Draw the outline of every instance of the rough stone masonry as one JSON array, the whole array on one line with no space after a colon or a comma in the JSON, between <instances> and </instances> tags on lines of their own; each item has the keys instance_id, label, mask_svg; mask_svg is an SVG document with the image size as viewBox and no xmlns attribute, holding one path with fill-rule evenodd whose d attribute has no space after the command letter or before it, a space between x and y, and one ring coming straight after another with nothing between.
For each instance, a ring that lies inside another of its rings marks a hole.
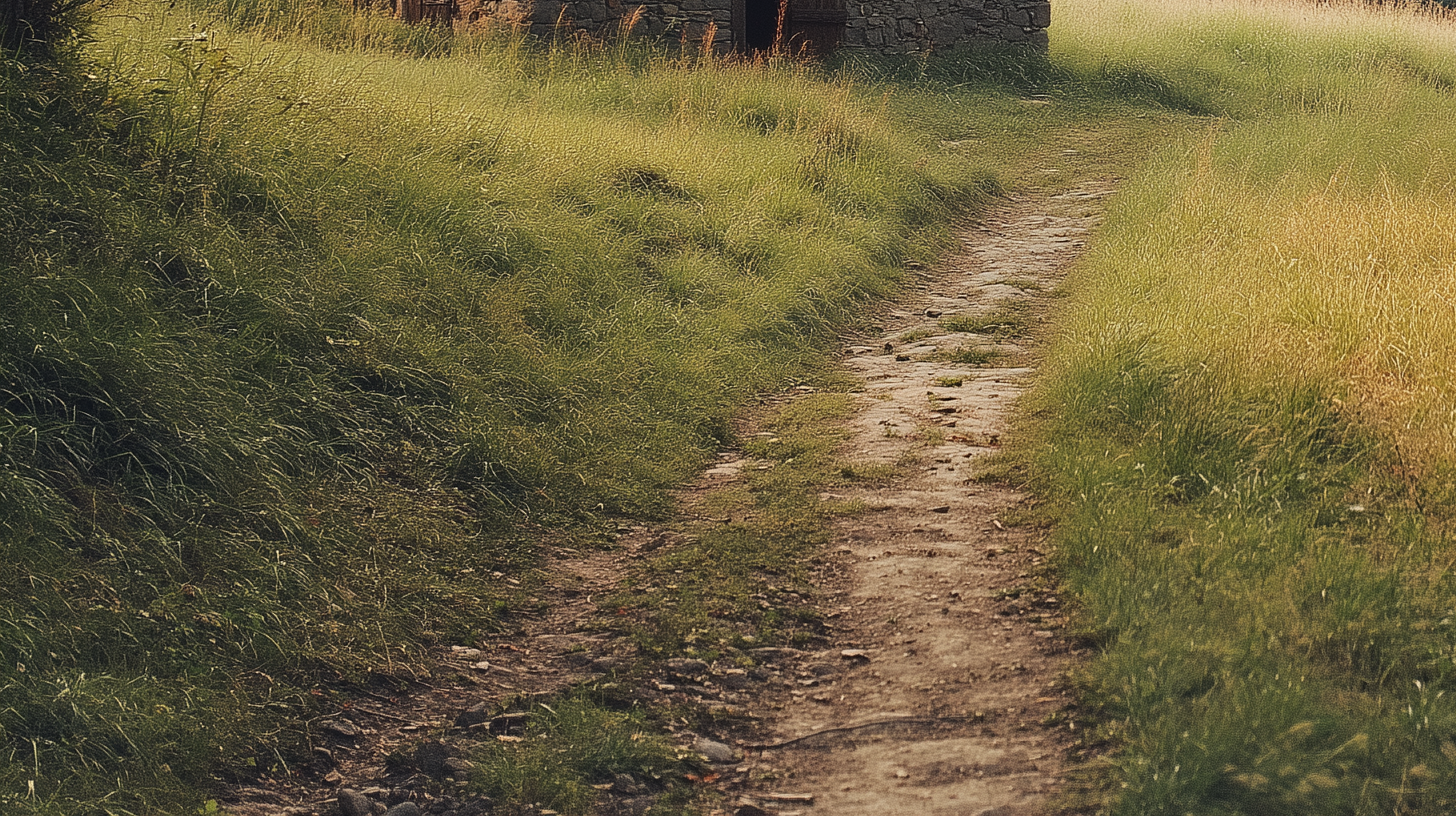
<instances>
[{"instance_id":1,"label":"rough stone masonry","mask_svg":"<svg viewBox=\"0 0 1456 816\"><path fill-rule=\"evenodd\" d=\"M620 30L624 21L637 15L634 34L697 44L710 36L717 50L753 53L775 47L821 54L839 48L862 49L891 54L923 53L962 44L1007 43L1045 49L1051 12L1049 0L831 0L530 0L456 0L455 18L464 25L511 25L528 28L534 35L548 37L564 33L609 36Z\"/></svg>"}]
</instances>

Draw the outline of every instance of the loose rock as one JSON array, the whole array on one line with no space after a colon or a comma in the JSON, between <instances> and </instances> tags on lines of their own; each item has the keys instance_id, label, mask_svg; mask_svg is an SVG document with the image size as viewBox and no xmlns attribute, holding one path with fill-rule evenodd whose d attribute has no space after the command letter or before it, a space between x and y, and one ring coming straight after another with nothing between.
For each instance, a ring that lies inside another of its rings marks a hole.
<instances>
[{"instance_id":1,"label":"loose rock","mask_svg":"<svg viewBox=\"0 0 1456 816\"><path fill-rule=\"evenodd\" d=\"M491 719L490 710L491 706L486 703L481 703L458 714L453 721L457 728L468 728L486 723Z\"/></svg>"},{"instance_id":2,"label":"loose rock","mask_svg":"<svg viewBox=\"0 0 1456 816\"><path fill-rule=\"evenodd\" d=\"M466 775L475 767L475 763L468 760L456 757L449 757L443 761L443 771L445 775L454 776L462 776Z\"/></svg>"},{"instance_id":3,"label":"loose rock","mask_svg":"<svg viewBox=\"0 0 1456 816\"><path fill-rule=\"evenodd\" d=\"M701 660L690 658L676 658L665 661L665 666L668 671L681 676L694 676L706 673L709 667L707 663Z\"/></svg>"},{"instance_id":4,"label":"loose rock","mask_svg":"<svg viewBox=\"0 0 1456 816\"><path fill-rule=\"evenodd\" d=\"M733 748L723 743L701 737L694 743L694 750L707 758L710 762L721 763L736 761L737 755Z\"/></svg>"},{"instance_id":5,"label":"loose rock","mask_svg":"<svg viewBox=\"0 0 1456 816\"><path fill-rule=\"evenodd\" d=\"M357 726L346 720L327 720L319 723L319 729L334 737L352 740L358 738L361 733Z\"/></svg>"},{"instance_id":6,"label":"loose rock","mask_svg":"<svg viewBox=\"0 0 1456 816\"><path fill-rule=\"evenodd\" d=\"M345 788L338 793L338 800L342 816L372 816L373 810L373 805L372 801L356 790Z\"/></svg>"}]
</instances>

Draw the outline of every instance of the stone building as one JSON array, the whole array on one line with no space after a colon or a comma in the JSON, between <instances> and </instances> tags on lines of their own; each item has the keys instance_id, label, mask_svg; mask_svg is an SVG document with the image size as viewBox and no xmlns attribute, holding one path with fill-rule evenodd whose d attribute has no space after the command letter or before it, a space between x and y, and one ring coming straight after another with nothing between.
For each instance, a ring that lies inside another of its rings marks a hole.
<instances>
[{"instance_id":1,"label":"stone building","mask_svg":"<svg viewBox=\"0 0 1456 816\"><path fill-rule=\"evenodd\" d=\"M719 50L752 53L772 48L777 40L792 52L826 53L837 48L867 49L887 53L920 53L965 43L988 42L1013 43L1045 48L1051 8L1048 0L763 0L483 0L448 0L453 17L464 24L509 24L529 27L533 34L546 37L561 30L608 36L619 30L623 20L641 12L634 31L650 36L699 42L711 31Z\"/></svg>"}]
</instances>

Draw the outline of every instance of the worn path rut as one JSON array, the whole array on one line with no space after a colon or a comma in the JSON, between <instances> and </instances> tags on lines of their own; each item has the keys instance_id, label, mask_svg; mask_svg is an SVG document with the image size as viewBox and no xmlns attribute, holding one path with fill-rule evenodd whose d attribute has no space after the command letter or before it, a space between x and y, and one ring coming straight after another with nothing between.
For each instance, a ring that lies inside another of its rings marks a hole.
<instances>
[{"instance_id":1,"label":"worn path rut","mask_svg":"<svg viewBox=\"0 0 1456 816\"><path fill-rule=\"evenodd\" d=\"M1036 356L1026 332L1097 221L1109 184L1095 183L1056 195L1016 197L965 230L959 250L924 277L919 291L887 315L881 336L847 349L846 366L865 381L848 458L899 464L912 475L883 486L842 492L834 498L864 501L868 511L838 523L835 548L844 568L827 601L836 629L835 648L786 667L784 683L758 701L769 709L758 744L786 746L748 749L734 802L739 812L960 816L1017 816L1043 813L1047 796L1060 782L1069 735L1059 713L1072 703L1059 681L1076 653L1060 637L1060 601L1033 578L1044 558L1042 530L1017 526L1018 511L1032 500L1014 488L977 480L979 461L996 450L1018 395L1028 386ZM992 323L976 333L947 332L958 323Z\"/></svg>"}]
</instances>

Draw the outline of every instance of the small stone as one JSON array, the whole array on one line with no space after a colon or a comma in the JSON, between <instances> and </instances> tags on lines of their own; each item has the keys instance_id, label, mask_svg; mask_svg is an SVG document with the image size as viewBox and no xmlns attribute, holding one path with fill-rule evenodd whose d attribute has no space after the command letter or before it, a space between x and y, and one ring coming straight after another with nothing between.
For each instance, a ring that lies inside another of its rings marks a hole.
<instances>
[{"instance_id":1,"label":"small stone","mask_svg":"<svg viewBox=\"0 0 1456 816\"><path fill-rule=\"evenodd\" d=\"M610 786L612 791L626 795L635 795L641 792L641 788L636 779L629 774L619 773L614 775L613 781Z\"/></svg>"},{"instance_id":2,"label":"small stone","mask_svg":"<svg viewBox=\"0 0 1456 816\"><path fill-rule=\"evenodd\" d=\"M746 671L741 669L725 671L723 674L714 678L718 685L728 689L740 690L748 687L750 680Z\"/></svg>"},{"instance_id":3,"label":"small stone","mask_svg":"<svg viewBox=\"0 0 1456 816\"><path fill-rule=\"evenodd\" d=\"M604 656L594 660L589 664L589 668L593 671L597 672L608 673L623 670L629 666L629 661L623 658L614 656Z\"/></svg>"},{"instance_id":4,"label":"small stone","mask_svg":"<svg viewBox=\"0 0 1456 816\"><path fill-rule=\"evenodd\" d=\"M529 719L529 714L522 712L513 712L500 715L489 720L488 727L489 732L493 734L505 734L522 729Z\"/></svg>"},{"instance_id":5,"label":"small stone","mask_svg":"<svg viewBox=\"0 0 1456 816\"><path fill-rule=\"evenodd\" d=\"M694 743L694 750L707 758L710 762L721 763L736 761L737 755L733 748L723 743L701 737Z\"/></svg>"},{"instance_id":6,"label":"small stone","mask_svg":"<svg viewBox=\"0 0 1456 816\"><path fill-rule=\"evenodd\" d=\"M938 318L943 314L942 310L931 307L924 310L925 317Z\"/></svg>"},{"instance_id":7,"label":"small stone","mask_svg":"<svg viewBox=\"0 0 1456 816\"><path fill-rule=\"evenodd\" d=\"M396 805L388 809L386 816L421 816L422 812L418 805L413 802L406 801Z\"/></svg>"},{"instance_id":8,"label":"small stone","mask_svg":"<svg viewBox=\"0 0 1456 816\"><path fill-rule=\"evenodd\" d=\"M357 739L361 732L359 728L352 723L345 720L328 720L319 723L319 729L335 737L346 739Z\"/></svg>"},{"instance_id":9,"label":"small stone","mask_svg":"<svg viewBox=\"0 0 1456 816\"><path fill-rule=\"evenodd\" d=\"M898 779L908 779L910 775L908 772L903 769L895 769L893 773L894 777Z\"/></svg>"},{"instance_id":10,"label":"small stone","mask_svg":"<svg viewBox=\"0 0 1456 816\"><path fill-rule=\"evenodd\" d=\"M796 649L780 647L764 647L749 650L747 654L756 661L770 663L787 658L799 656L803 653Z\"/></svg>"},{"instance_id":11,"label":"small stone","mask_svg":"<svg viewBox=\"0 0 1456 816\"><path fill-rule=\"evenodd\" d=\"M772 816L770 812L751 804L743 804L734 811L734 816Z\"/></svg>"},{"instance_id":12,"label":"small stone","mask_svg":"<svg viewBox=\"0 0 1456 816\"><path fill-rule=\"evenodd\" d=\"M476 765L472 762L463 758L453 757L449 757L443 761L443 771L446 775L455 776L467 775Z\"/></svg>"},{"instance_id":13,"label":"small stone","mask_svg":"<svg viewBox=\"0 0 1456 816\"><path fill-rule=\"evenodd\" d=\"M689 658L676 658L665 661L665 667L671 672L678 675L693 676L705 673L708 669L708 664L701 660Z\"/></svg>"},{"instance_id":14,"label":"small stone","mask_svg":"<svg viewBox=\"0 0 1456 816\"><path fill-rule=\"evenodd\" d=\"M472 664L470 667L475 670L484 672L491 670L491 664L487 661L482 660Z\"/></svg>"},{"instance_id":15,"label":"small stone","mask_svg":"<svg viewBox=\"0 0 1456 816\"><path fill-rule=\"evenodd\" d=\"M370 816L373 812L373 803L367 797L355 790L346 788L339 791L338 800L342 816Z\"/></svg>"},{"instance_id":16,"label":"small stone","mask_svg":"<svg viewBox=\"0 0 1456 816\"><path fill-rule=\"evenodd\" d=\"M949 513L951 509L950 505L942 505L932 508L931 507L931 512L938 513Z\"/></svg>"},{"instance_id":17,"label":"small stone","mask_svg":"<svg viewBox=\"0 0 1456 816\"><path fill-rule=\"evenodd\" d=\"M839 654L844 658L853 661L858 661L869 662L870 658L867 651L862 649L844 649Z\"/></svg>"},{"instance_id":18,"label":"small stone","mask_svg":"<svg viewBox=\"0 0 1456 816\"><path fill-rule=\"evenodd\" d=\"M453 721L457 728L468 728L486 723L491 719L490 710L491 706L487 703L480 703L458 714Z\"/></svg>"}]
</instances>

